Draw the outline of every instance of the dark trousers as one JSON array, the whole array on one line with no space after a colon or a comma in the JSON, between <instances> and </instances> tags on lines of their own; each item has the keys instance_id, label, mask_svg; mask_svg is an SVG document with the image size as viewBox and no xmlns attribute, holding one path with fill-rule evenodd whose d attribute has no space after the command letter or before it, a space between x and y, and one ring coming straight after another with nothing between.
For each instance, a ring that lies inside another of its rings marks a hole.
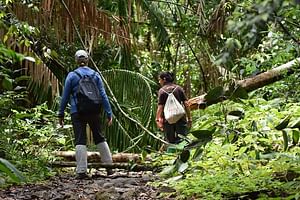
<instances>
[{"instance_id":1,"label":"dark trousers","mask_svg":"<svg viewBox=\"0 0 300 200\"><path fill-rule=\"evenodd\" d=\"M169 143L176 144L181 142L181 140L178 136L178 134L180 134L184 136L186 136L188 132L187 122L186 122L185 118L181 118L180 120L173 124L169 124L165 119L164 126L164 131L166 139Z\"/></svg>"},{"instance_id":2,"label":"dark trousers","mask_svg":"<svg viewBox=\"0 0 300 200\"><path fill-rule=\"evenodd\" d=\"M90 127L93 134L93 137L95 144L101 143L107 140L104 137L101 132L100 117L97 113L97 115L80 115L77 113L73 113L71 116L71 118L73 126L75 138L75 145L86 145L87 140L86 135L86 125L88 124Z\"/></svg>"}]
</instances>

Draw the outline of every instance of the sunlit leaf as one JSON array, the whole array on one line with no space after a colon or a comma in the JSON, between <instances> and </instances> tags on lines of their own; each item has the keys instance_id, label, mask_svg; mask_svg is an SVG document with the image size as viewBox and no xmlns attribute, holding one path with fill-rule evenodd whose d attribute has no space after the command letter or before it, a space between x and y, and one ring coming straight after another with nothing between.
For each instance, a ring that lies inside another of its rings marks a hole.
<instances>
[{"instance_id":1,"label":"sunlit leaf","mask_svg":"<svg viewBox=\"0 0 300 200\"><path fill-rule=\"evenodd\" d=\"M180 164L178 168L178 172L182 173L187 170L189 166L188 163L184 163Z\"/></svg>"},{"instance_id":2,"label":"sunlit leaf","mask_svg":"<svg viewBox=\"0 0 300 200\"><path fill-rule=\"evenodd\" d=\"M165 167L161 172L160 175L165 176L169 176L173 175L176 171L176 166L174 165L169 166Z\"/></svg>"},{"instance_id":3,"label":"sunlit leaf","mask_svg":"<svg viewBox=\"0 0 300 200\"><path fill-rule=\"evenodd\" d=\"M4 35L3 42L5 43L7 41L8 37L8 35Z\"/></svg>"},{"instance_id":4,"label":"sunlit leaf","mask_svg":"<svg viewBox=\"0 0 300 200\"><path fill-rule=\"evenodd\" d=\"M29 56L25 56L24 59L31 62L35 63L36 62L35 58Z\"/></svg>"},{"instance_id":5,"label":"sunlit leaf","mask_svg":"<svg viewBox=\"0 0 300 200\"><path fill-rule=\"evenodd\" d=\"M241 155L245 153L247 151L248 147L244 146L240 148L239 151L239 155Z\"/></svg>"},{"instance_id":6,"label":"sunlit leaf","mask_svg":"<svg viewBox=\"0 0 300 200\"><path fill-rule=\"evenodd\" d=\"M31 43L29 40L25 40L24 44L25 44L26 47L30 47Z\"/></svg>"},{"instance_id":7,"label":"sunlit leaf","mask_svg":"<svg viewBox=\"0 0 300 200\"><path fill-rule=\"evenodd\" d=\"M51 50L51 56L54 58L58 58L59 56L55 50Z\"/></svg>"},{"instance_id":8,"label":"sunlit leaf","mask_svg":"<svg viewBox=\"0 0 300 200\"><path fill-rule=\"evenodd\" d=\"M66 139L64 138L59 138L58 137L57 142L63 145L67 144L66 143Z\"/></svg>"},{"instance_id":9,"label":"sunlit leaf","mask_svg":"<svg viewBox=\"0 0 300 200\"><path fill-rule=\"evenodd\" d=\"M300 128L300 119L298 119L292 122L291 123L290 127L293 128Z\"/></svg>"},{"instance_id":10,"label":"sunlit leaf","mask_svg":"<svg viewBox=\"0 0 300 200\"><path fill-rule=\"evenodd\" d=\"M165 181L166 182L173 183L171 182L176 182L183 178L183 175L177 175L179 176L175 176L170 178Z\"/></svg>"}]
</instances>

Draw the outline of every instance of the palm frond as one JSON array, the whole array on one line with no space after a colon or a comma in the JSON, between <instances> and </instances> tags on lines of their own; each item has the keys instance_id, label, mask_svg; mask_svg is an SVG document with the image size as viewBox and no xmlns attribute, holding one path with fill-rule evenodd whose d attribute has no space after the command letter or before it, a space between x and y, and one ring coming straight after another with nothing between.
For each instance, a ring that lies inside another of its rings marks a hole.
<instances>
[{"instance_id":1,"label":"palm frond","mask_svg":"<svg viewBox=\"0 0 300 200\"><path fill-rule=\"evenodd\" d=\"M204 10L205 3L204 0L199 0L197 8L197 14L199 18L198 25L199 23L199 33L201 34L205 34L206 31L205 28L206 30L205 26L207 22Z\"/></svg>"},{"instance_id":2,"label":"palm frond","mask_svg":"<svg viewBox=\"0 0 300 200\"><path fill-rule=\"evenodd\" d=\"M152 121L153 109L153 97L150 85L145 77L138 73L126 70L110 70L102 72L102 75L112 91L115 98L110 99L114 116L116 122L110 127L106 127L105 133L111 146L115 148L119 151L123 151L129 148L133 151L142 148L150 143L154 146L157 146L159 142L157 139L146 133L145 129L148 129ZM148 132L152 132L149 129ZM119 110L122 109L122 112Z\"/></svg>"},{"instance_id":3,"label":"palm frond","mask_svg":"<svg viewBox=\"0 0 300 200\"><path fill-rule=\"evenodd\" d=\"M92 41L95 46L97 43L97 39L93 39L95 35L101 34L105 40L111 40L111 36L112 26L110 17L107 13L97 9L96 1L92 0L80 0L76 1L64 0L59 1L53 0L44 0L39 3L36 3L36 7L39 8L39 11L30 8L26 5L18 2L14 3L12 9L13 13L17 16L19 20L23 21L27 21L30 25L38 27L46 34L53 33L55 34L55 37L58 44L62 41L65 41L70 43L74 42L76 38L76 34L73 28L72 20L66 11L65 5L73 17L78 27L80 34L84 36L85 45L90 46Z\"/></svg>"},{"instance_id":4,"label":"palm frond","mask_svg":"<svg viewBox=\"0 0 300 200\"><path fill-rule=\"evenodd\" d=\"M207 28L207 34L209 35L220 34L224 32L226 20L226 11L227 7L230 2L227 0L221 0L219 4L217 6L212 15L208 25Z\"/></svg>"},{"instance_id":5,"label":"palm frond","mask_svg":"<svg viewBox=\"0 0 300 200\"><path fill-rule=\"evenodd\" d=\"M165 26L164 27L163 19L165 19L165 17L162 11L153 3L146 0L142 0L141 3L142 8L148 13L151 27L152 31L156 38L159 45L160 49L164 49L167 46L171 44L171 42L169 34Z\"/></svg>"}]
</instances>

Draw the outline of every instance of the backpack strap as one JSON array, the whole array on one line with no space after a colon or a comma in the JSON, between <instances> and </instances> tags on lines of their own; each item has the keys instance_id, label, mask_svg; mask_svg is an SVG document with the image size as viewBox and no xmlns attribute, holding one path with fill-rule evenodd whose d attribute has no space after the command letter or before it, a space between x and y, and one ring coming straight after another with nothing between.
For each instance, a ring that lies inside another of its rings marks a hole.
<instances>
[{"instance_id":1,"label":"backpack strap","mask_svg":"<svg viewBox=\"0 0 300 200\"><path fill-rule=\"evenodd\" d=\"M166 91L162 88L161 89L161 90L169 95L173 93L177 88L179 86L176 86L172 91L171 93L170 91L170 93Z\"/></svg>"},{"instance_id":2,"label":"backpack strap","mask_svg":"<svg viewBox=\"0 0 300 200\"><path fill-rule=\"evenodd\" d=\"M78 75L81 80L82 76L79 72L76 71L76 70L72 71L77 75Z\"/></svg>"},{"instance_id":3,"label":"backpack strap","mask_svg":"<svg viewBox=\"0 0 300 200\"><path fill-rule=\"evenodd\" d=\"M73 71L81 80L82 76L80 73L75 70ZM75 104L77 104L77 102L75 96L76 96L76 92L73 93L75 94L72 94Z\"/></svg>"},{"instance_id":4,"label":"backpack strap","mask_svg":"<svg viewBox=\"0 0 300 200\"><path fill-rule=\"evenodd\" d=\"M76 70L72 71L78 76L79 76L80 80L83 76L77 71ZM91 75L94 76L96 75L96 71L93 71L95 72ZM88 75L83 75L86 76L90 76Z\"/></svg>"},{"instance_id":5,"label":"backpack strap","mask_svg":"<svg viewBox=\"0 0 300 200\"><path fill-rule=\"evenodd\" d=\"M172 93L176 90L178 86L177 86L172 90L171 94Z\"/></svg>"}]
</instances>

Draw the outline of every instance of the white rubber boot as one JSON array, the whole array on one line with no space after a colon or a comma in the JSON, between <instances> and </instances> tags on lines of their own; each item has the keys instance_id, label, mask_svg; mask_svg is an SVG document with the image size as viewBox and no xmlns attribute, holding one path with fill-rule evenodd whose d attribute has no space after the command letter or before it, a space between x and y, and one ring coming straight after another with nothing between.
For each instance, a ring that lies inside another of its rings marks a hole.
<instances>
[{"instance_id":1,"label":"white rubber boot","mask_svg":"<svg viewBox=\"0 0 300 200\"><path fill-rule=\"evenodd\" d=\"M108 145L107 142L101 142L103 143L99 143L96 145L98 150L99 150L101 158L101 161L104 163L110 163L108 164L112 163L112 158L110 150Z\"/></svg>"},{"instance_id":2,"label":"white rubber boot","mask_svg":"<svg viewBox=\"0 0 300 200\"><path fill-rule=\"evenodd\" d=\"M100 143L96 145L98 150L99 150L101 158L101 162L110 164L114 161L112 161L112 156L108 145L107 142L103 142L101 143ZM107 175L109 176L113 174L114 173L112 169L108 168L105 170L107 171Z\"/></svg>"},{"instance_id":3,"label":"white rubber boot","mask_svg":"<svg viewBox=\"0 0 300 200\"><path fill-rule=\"evenodd\" d=\"M87 173L87 150L86 145L76 145L76 153L75 155L77 168L76 166L76 173L79 174L83 174Z\"/></svg>"}]
</instances>

